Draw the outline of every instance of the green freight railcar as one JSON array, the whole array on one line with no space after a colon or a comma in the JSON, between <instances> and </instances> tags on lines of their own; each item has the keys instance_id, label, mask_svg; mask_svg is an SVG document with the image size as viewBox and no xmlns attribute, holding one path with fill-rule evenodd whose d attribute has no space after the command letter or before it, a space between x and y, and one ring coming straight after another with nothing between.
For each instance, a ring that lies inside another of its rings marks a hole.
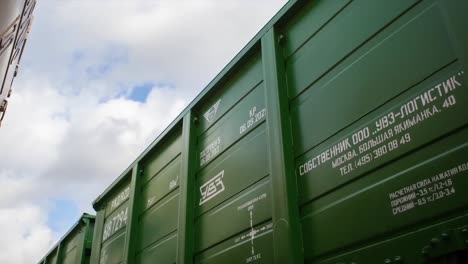
<instances>
[{"instance_id":1,"label":"green freight railcar","mask_svg":"<svg viewBox=\"0 0 468 264\"><path fill-rule=\"evenodd\" d=\"M369 0L337 1L290 1L176 119L93 204L98 213L92 257L92 264L119 263L319 263L323 264L350 263L468 263L468 115L468 85L465 72L468 65L468 2L463 0Z\"/></svg>"},{"instance_id":2,"label":"green freight railcar","mask_svg":"<svg viewBox=\"0 0 468 264\"><path fill-rule=\"evenodd\" d=\"M67 233L47 254L38 264L89 264L90 262L93 235L95 223L95 216L84 213L80 218Z\"/></svg>"}]
</instances>

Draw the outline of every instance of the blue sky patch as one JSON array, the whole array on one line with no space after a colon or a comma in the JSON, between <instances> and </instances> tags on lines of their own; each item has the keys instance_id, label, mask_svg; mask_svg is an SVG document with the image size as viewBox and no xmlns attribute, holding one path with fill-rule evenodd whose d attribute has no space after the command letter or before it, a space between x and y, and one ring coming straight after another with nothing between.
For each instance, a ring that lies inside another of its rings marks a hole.
<instances>
[{"instance_id":1,"label":"blue sky patch","mask_svg":"<svg viewBox=\"0 0 468 264\"><path fill-rule=\"evenodd\" d=\"M52 207L48 215L48 226L55 232L63 234L71 228L73 224L77 221L80 214L77 206L71 200L61 199L54 199L52 202Z\"/></svg>"},{"instance_id":2,"label":"blue sky patch","mask_svg":"<svg viewBox=\"0 0 468 264\"><path fill-rule=\"evenodd\" d=\"M144 103L146 101L149 94L155 86L155 84L151 82L147 82L140 85L135 86L131 91L127 98L131 100Z\"/></svg>"},{"instance_id":3,"label":"blue sky patch","mask_svg":"<svg viewBox=\"0 0 468 264\"><path fill-rule=\"evenodd\" d=\"M75 50L72 54L72 64L75 64L81 61L85 56L85 52L82 50L79 49Z\"/></svg>"},{"instance_id":4,"label":"blue sky patch","mask_svg":"<svg viewBox=\"0 0 468 264\"><path fill-rule=\"evenodd\" d=\"M89 79L99 79L104 77L112 72L116 66L128 63L129 59L128 48L122 45L109 44L99 57L96 64L88 65L84 69ZM82 61L84 56L93 56L91 51L90 54L86 54L82 51L78 51L73 54L72 59L74 63Z\"/></svg>"}]
</instances>

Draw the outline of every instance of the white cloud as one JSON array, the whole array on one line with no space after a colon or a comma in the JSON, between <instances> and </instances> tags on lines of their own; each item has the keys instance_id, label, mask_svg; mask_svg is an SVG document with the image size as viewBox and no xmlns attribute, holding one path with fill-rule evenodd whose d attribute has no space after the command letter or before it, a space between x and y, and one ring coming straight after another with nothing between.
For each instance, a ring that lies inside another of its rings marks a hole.
<instances>
[{"instance_id":1,"label":"white cloud","mask_svg":"<svg viewBox=\"0 0 468 264\"><path fill-rule=\"evenodd\" d=\"M108 50L117 47L127 49L128 55L128 63L119 65L102 80L111 84L117 82L139 82L148 80L163 81L174 81L180 91L184 93L184 98L193 98L241 49L268 20L285 1L281 0L271 1L264 0L254 1L245 0L229 1L204 0L200 1L182 0L175 1L171 0L152 1L142 0L125 1L121 0L104 0L100 1L88 0L51 0L38 5L48 15L47 20L36 23L32 31L33 38L47 34L46 40L29 47L26 58L37 61L48 61L47 68L36 64L35 70L60 73L53 77L59 81L68 75L63 67L70 64L71 57L78 51L84 54L84 64L97 64ZM83 79L83 68L74 69L72 78ZM100 91L112 94L116 87L111 85L107 91ZM53 52L44 52L52 48Z\"/></svg>"},{"instance_id":2,"label":"white cloud","mask_svg":"<svg viewBox=\"0 0 468 264\"><path fill-rule=\"evenodd\" d=\"M4 263L9 263L13 264L20 263L34 263L39 261L38 256L49 250L52 245L53 239L53 234L46 224L46 219L40 207L32 204L15 204L15 208L0 208L0 225L2 228L2 234L0 237L0 260Z\"/></svg>"},{"instance_id":3,"label":"white cloud","mask_svg":"<svg viewBox=\"0 0 468 264\"><path fill-rule=\"evenodd\" d=\"M0 195L0 231L17 230L7 233L8 245L15 245L14 251L5 246L7 241L0 241L0 263L30 263L36 261L50 248L52 239L56 240L64 234L57 234L46 223L50 200L62 197L75 201L80 210L92 213L91 201L122 172L151 141L162 130L174 119L187 103L173 88L157 87L149 95L145 103L137 102L123 98L117 98L101 103L93 99L85 101L87 96L72 97L59 94L57 89L50 87L45 83L35 82L43 87L36 89L26 81L21 81L16 84L21 88L16 91L5 123L1 130L0 145L4 151L0 151L0 185L2 189ZM31 222L16 221L22 215ZM38 98L43 98L41 105L37 105ZM78 219L69 219L69 226ZM42 240L35 246L31 241Z\"/></svg>"},{"instance_id":4,"label":"white cloud","mask_svg":"<svg viewBox=\"0 0 468 264\"><path fill-rule=\"evenodd\" d=\"M0 263L36 263L51 247L53 242L63 235L63 230L53 230L48 219L55 198L74 202L80 210L92 212L91 203L181 111L190 101L235 55L285 1L260 0L256 1L174 0L151 1L143 0L126 1L122 0L40 0L37 5L31 36L24 54L19 77L15 82L8 112L0 131L0 197ZM144 102L133 101L126 96L136 86L147 82L156 84ZM76 218L63 225L72 226Z\"/></svg>"}]
</instances>

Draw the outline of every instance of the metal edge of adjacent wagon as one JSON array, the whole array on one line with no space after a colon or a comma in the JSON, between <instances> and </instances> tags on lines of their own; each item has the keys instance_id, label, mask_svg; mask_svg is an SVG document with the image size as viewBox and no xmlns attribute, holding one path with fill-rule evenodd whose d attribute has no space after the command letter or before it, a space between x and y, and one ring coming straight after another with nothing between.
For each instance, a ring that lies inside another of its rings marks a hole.
<instances>
[{"instance_id":1,"label":"metal edge of adjacent wagon","mask_svg":"<svg viewBox=\"0 0 468 264\"><path fill-rule=\"evenodd\" d=\"M96 216L87 213L83 213L80 217L79 220L74 223L72 227L68 230L66 234L62 236L58 242L50 249L38 263L38 264L42 264L46 263L47 259L51 253L58 249L64 240L79 227L80 227L81 224L88 225L96 219ZM89 245L88 248L91 248L91 245ZM94 236L91 236L91 240L92 238ZM86 236L85 234L85 238L86 240Z\"/></svg>"}]
</instances>

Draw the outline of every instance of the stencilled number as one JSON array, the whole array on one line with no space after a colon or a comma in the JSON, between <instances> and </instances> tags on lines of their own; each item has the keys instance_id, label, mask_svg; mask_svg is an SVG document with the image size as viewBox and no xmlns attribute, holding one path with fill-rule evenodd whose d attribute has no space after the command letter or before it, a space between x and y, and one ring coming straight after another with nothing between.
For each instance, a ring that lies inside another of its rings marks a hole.
<instances>
[{"instance_id":1,"label":"stencilled number","mask_svg":"<svg viewBox=\"0 0 468 264\"><path fill-rule=\"evenodd\" d=\"M104 227L103 238L102 240L104 241L110 237L117 232L117 231L126 226L127 222L128 214L128 207L124 208L126 209L122 209L122 211L115 215L110 221L106 223Z\"/></svg>"}]
</instances>

